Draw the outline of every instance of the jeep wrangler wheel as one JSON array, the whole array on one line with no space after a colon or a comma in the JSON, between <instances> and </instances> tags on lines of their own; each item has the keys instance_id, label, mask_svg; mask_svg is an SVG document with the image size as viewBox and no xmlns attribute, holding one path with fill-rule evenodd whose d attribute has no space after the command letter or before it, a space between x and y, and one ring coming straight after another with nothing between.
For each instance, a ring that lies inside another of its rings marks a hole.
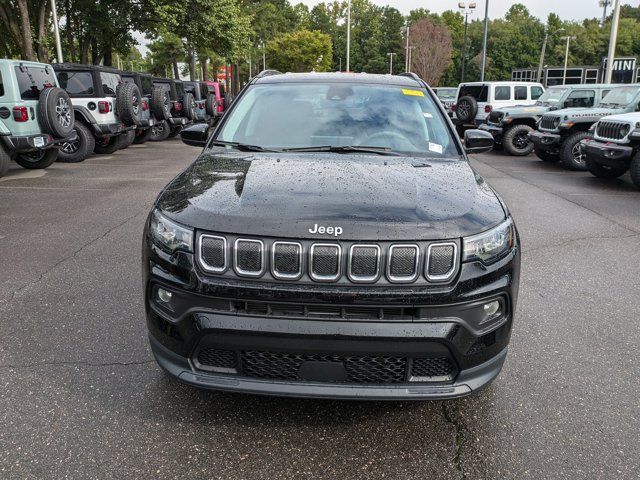
<instances>
[{"instance_id":1,"label":"jeep wrangler wheel","mask_svg":"<svg viewBox=\"0 0 640 480\"><path fill-rule=\"evenodd\" d=\"M63 138L68 136L72 131L74 127L74 114L71 99L65 90L55 87L50 87L44 89L40 95L38 109L38 120L44 132L48 133L57 138Z\"/></svg>"},{"instance_id":2,"label":"jeep wrangler wheel","mask_svg":"<svg viewBox=\"0 0 640 480\"><path fill-rule=\"evenodd\" d=\"M16 163L17 163L24 168L29 169L43 169L48 167L56 161L59 152L57 148L48 148L50 149L18 154L15 158Z\"/></svg>"},{"instance_id":3,"label":"jeep wrangler wheel","mask_svg":"<svg viewBox=\"0 0 640 480\"><path fill-rule=\"evenodd\" d=\"M617 178L623 175L627 170L626 165L613 166L607 165L603 165L595 162L588 157L585 160L588 171L598 178L608 179L612 179Z\"/></svg>"},{"instance_id":4,"label":"jeep wrangler wheel","mask_svg":"<svg viewBox=\"0 0 640 480\"><path fill-rule=\"evenodd\" d=\"M182 128L183 127L180 126L170 129L170 134L169 132L168 138L173 138L180 134L182 130Z\"/></svg>"},{"instance_id":5,"label":"jeep wrangler wheel","mask_svg":"<svg viewBox=\"0 0 640 480\"><path fill-rule=\"evenodd\" d=\"M153 132L152 127L143 130L139 129L136 129L135 133L135 137L133 143L136 144L143 144L150 140Z\"/></svg>"},{"instance_id":6,"label":"jeep wrangler wheel","mask_svg":"<svg viewBox=\"0 0 640 480\"><path fill-rule=\"evenodd\" d=\"M0 177L5 176L9 168L10 161L10 157L8 153L6 152L4 146L3 147L0 143Z\"/></svg>"},{"instance_id":7,"label":"jeep wrangler wheel","mask_svg":"<svg viewBox=\"0 0 640 480\"><path fill-rule=\"evenodd\" d=\"M576 132L565 139L565 140L560 149L560 158L562 165L571 170L578 171L583 171L587 170L586 161L585 163L586 156L581 145L581 141L592 136L587 132Z\"/></svg>"},{"instance_id":8,"label":"jeep wrangler wheel","mask_svg":"<svg viewBox=\"0 0 640 480\"><path fill-rule=\"evenodd\" d=\"M534 148L534 152L538 158L545 162L554 163L554 162L558 162L560 157L558 153L552 152L538 148Z\"/></svg>"},{"instance_id":9,"label":"jeep wrangler wheel","mask_svg":"<svg viewBox=\"0 0 640 480\"><path fill-rule=\"evenodd\" d=\"M527 125L515 125L508 130L503 136L502 143L505 151L511 155L516 156L524 156L528 155L533 151L534 147L533 143L529 141L527 135L534 129Z\"/></svg>"},{"instance_id":10,"label":"jeep wrangler wheel","mask_svg":"<svg viewBox=\"0 0 640 480\"><path fill-rule=\"evenodd\" d=\"M169 96L168 92L158 87L154 87L152 91L151 102L151 110L154 116L159 120L168 120L171 116L171 105Z\"/></svg>"},{"instance_id":11,"label":"jeep wrangler wheel","mask_svg":"<svg viewBox=\"0 0 640 480\"><path fill-rule=\"evenodd\" d=\"M150 141L162 141L167 139L170 133L170 128L168 122L163 120L151 127L151 132L152 130Z\"/></svg>"},{"instance_id":12,"label":"jeep wrangler wheel","mask_svg":"<svg viewBox=\"0 0 640 480\"><path fill-rule=\"evenodd\" d=\"M99 154L105 154L107 155L112 154L118 150L119 146L118 136L106 137L99 137L95 139L94 153Z\"/></svg>"},{"instance_id":13,"label":"jeep wrangler wheel","mask_svg":"<svg viewBox=\"0 0 640 480\"><path fill-rule=\"evenodd\" d=\"M125 83L120 85L117 90L116 103L116 111L121 121L128 126L135 126L140 125L142 116L141 97L138 87L133 83Z\"/></svg>"},{"instance_id":14,"label":"jeep wrangler wheel","mask_svg":"<svg viewBox=\"0 0 640 480\"><path fill-rule=\"evenodd\" d=\"M75 124L75 130L77 134L76 140L70 142L66 142L61 145L58 156L57 161L64 163L77 163L83 161L93 153L95 145L95 139L93 135L85 125L79 122Z\"/></svg>"},{"instance_id":15,"label":"jeep wrangler wheel","mask_svg":"<svg viewBox=\"0 0 640 480\"><path fill-rule=\"evenodd\" d=\"M466 123L474 120L478 112L478 104L475 98L471 96L464 96L458 100L455 114L459 120Z\"/></svg>"},{"instance_id":16,"label":"jeep wrangler wheel","mask_svg":"<svg viewBox=\"0 0 640 480\"><path fill-rule=\"evenodd\" d=\"M122 150L128 148L133 142L135 138L135 130L129 130L125 132L118 136L118 146L120 150Z\"/></svg>"},{"instance_id":17,"label":"jeep wrangler wheel","mask_svg":"<svg viewBox=\"0 0 640 480\"><path fill-rule=\"evenodd\" d=\"M631 179L634 185L638 189L640 189L640 153L636 153L636 154L632 160L630 166L630 173Z\"/></svg>"},{"instance_id":18,"label":"jeep wrangler wheel","mask_svg":"<svg viewBox=\"0 0 640 480\"><path fill-rule=\"evenodd\" d=\"M196 109L194 97L191 93L185 93L183 100L183 106L185 115L188 120L192 121L196 121Z\"/></svg>"},{"instance_id":19,"label":"jeep wrangler wheel","mask_svg":"<svg viewBox=\"0 0 640 480\"><path fill-rule=\"evenodd\" d=\"M208 115L212 116L216 115L217 111L217 103L215 95L211 94L210 93L207 97L205 104L205 110Z\"/></svg>"}]
</instances>

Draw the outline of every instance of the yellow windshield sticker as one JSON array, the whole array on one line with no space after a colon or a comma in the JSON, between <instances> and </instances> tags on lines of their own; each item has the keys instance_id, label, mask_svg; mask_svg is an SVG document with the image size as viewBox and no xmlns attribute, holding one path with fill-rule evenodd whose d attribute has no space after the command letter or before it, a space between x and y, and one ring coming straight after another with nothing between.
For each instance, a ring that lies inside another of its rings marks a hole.
<instances>
[{"instance_id":1,"label":"yellow windshield sticker","mask_svg":"<svg viewBox=\"0 0 640 480\"><path fill-rule=\"evenodd\" d=\"M424 97L424 92L419 90L406 89L402 89L403 94L406 95L411 96L415 96Z\"/></svg>"}]
</instances>

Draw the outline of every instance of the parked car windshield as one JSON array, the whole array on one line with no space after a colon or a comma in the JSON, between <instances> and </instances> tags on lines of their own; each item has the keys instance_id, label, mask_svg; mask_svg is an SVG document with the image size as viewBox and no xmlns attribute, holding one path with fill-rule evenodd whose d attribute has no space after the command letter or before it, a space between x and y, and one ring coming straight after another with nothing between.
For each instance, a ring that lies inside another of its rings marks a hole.
<instances>
[{"instance_id":1,"label":"parked car windshield","mask_svg":"<svg viewBox=\"0 0 640 480\"><path fill-rule=\"evenodd\" d=\"M220 141L246 144L272 149L319 147L347 147L351 146L387 148L394 152L431 157L450 157L459 155L455 142L439 110L426 90L415 88L397 86L338 83L317 83L295 84L255 84L240 98L218 133L216 140Z\"/></svg>"},{"instance_id":2,"label":"parked car windshield","mask_svg":"<svg viewBox=\"0 0 640 480\"><path fill-rule=\"evenodd\" d=\"M457 92L457 88L438 88L436 91L436 95L442 100L455 100Z\"/></svg>"},{"instance_id":3,"label":"parked car windshield","mask_svg":"<svg viewBox=\"0 0 640 480\"><path fill-rule=\"evenodd\" d=\"M27 100L38 99L42 90L48 87L56 86L56 80L54 74L53 69L49 67L31 66L16 66L15 71L22 100Z\"/></svg>"},{"instance_id":4,"label":"parked car windshield","mask_svg":"<svg viewBox=\"0 0 640 480\"><path fill-rule=\"evenodd\" d=\"M552 87L545 91L537 100L536 105L547 106L557 105L561 100L567 91L567 88L560 88Z\"/></svg>"},{"instance_id":5,"label":"parked car windshield","mask_svg":"<svg viewBox=\"0 0 640 480\"><path fill-rule=\"evenodd\" d=\"M612 89L601 101L601 105L604 106L608 105L615 106L624 107L630 104L637 96L640 90L640 87L620 87Z\"/></svg>"}]
</instances>

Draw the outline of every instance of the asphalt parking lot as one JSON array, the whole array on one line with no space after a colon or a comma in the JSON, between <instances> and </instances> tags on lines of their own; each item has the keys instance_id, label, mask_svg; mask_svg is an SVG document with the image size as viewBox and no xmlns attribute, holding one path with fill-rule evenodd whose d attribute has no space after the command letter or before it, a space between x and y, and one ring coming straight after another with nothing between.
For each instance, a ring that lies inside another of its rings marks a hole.
<instances>
[{"instance_id":1,"label":"asphalt parking lot","mask_svg":"<svg viewBox=\"0 0 640 480\"><path fill-rule=\"evenodd\" d=\"M499 379L480 394L457 401L422 403L375 403L293 400L197 391L166 378L150 355L144 320L139 258L142 226L154 198L163 185L194 158L198 150L174 141L136 146L109 156L94 156L81 164L55 164L46 171L27 171L15 166L0 184L0 478L153 478L481 478L638 478L640 474L640 388L638 362L640 347L640 192L634 190L628 177L608 182L538 161L536 157L516 158L496 154L477 156L472 163L509 202L523 241L522 283L514 333L507 362Z\"/></svg>"}]
</instances>

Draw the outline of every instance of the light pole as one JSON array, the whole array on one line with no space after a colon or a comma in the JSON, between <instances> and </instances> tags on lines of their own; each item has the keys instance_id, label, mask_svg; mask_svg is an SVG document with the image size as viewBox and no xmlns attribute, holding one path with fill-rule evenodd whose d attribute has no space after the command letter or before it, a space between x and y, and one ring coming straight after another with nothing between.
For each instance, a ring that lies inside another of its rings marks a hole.
<instances>
[{"instance_id":1,"label":"light pole","mask_svg":"<svg viewBox=\"0 0 640 480\"><path fill-rule=\"evenodd\" d=\"M408 49L408 67L407 72L411 73L412 59L412 50L416 47L414 46L409 46Z\"/></svg>"},{"instance_id":2,"label":"light pole","mask_svg":"<svg viewBox=\"0 0 640 480\"><path fill-rule=\"evenodd\" d=\"M542 72L544 63L544 59L548 40L549 35L554 35L565 30L563 27L559 29L550 34L547 26L545 29L545 35L542 48L540 60L537 77L537 82L542 82Z\"/></svg>"},{"instance_id":3,"label":"light pole","mask_svg":"<svg viewBox=\"0 0 640 480\"><path fill-rule=\"evenodd\" d=\"M405 71L408 72L410 67L409 64L409 59L410 55L409 50L410 24L410 22L406 22L408 23L404 29L406 33L406 37L405 58Z\"/></svg>"},{"instance_id":4,"label":"light pole","mask_svg":"<svg viewBox=\"0 0 640 480\"><path fill-rule=\"evenodd\" d=\"M350 55L351 33L351 0L348 0L347 13L347 39L346 62L346 72L350 72Z\"/></svg>"},{"instance_id":5,"label":"light pole","mask_svg":"<svg viewBox=\"0 0 640 480\"><path fill-rule=\"evenodd\" d=\"M487 49L488 24L488 18L489 0L486 0L485 9L484 29L483 38L482 62L481 75L481 81L485 80L486 63Z\"/></svg>"},{"instance_id":6,"label":"light pole","mask_svg":"<svg viewBox=\"0 0 640 480\"><path fill-rule=\"evenodd\" d=\"M55 0L51 0L51 5L53 17L54 31L56 50L56 54L58 63L64 63L63 57L59 29L59 25L58 20Z\"/></svg>"},{"instance_id":7,"label":"light pole","mask_svg":"<svg viewBox=\"0 0 640 480\"><path fill-rule=\"evenodd\" d=\"M266 62L266 55L265 46L263 41L261 41L262 54L263 60L263 70L265 70L267 69Z\"/></svg>"},{"instance_id":8,"label":"light pole","mask_svg":"<svg viewBox=\"0 0 640 480\"><path fill-rule=\"evenodd\" d=\"M612 22L607 64L606 72L605 83L611 83L613 70L618 30L620 13L620 0L615 0L614 12Z\"/></svg>"},{"instance_id":9,"label":"light pole","mask_svg":"<svg viewBox=\"0 0 640 480\"><path fill-rule=\"evenodd\" d=\"M396 53L387 53L387 55L390 59L390 75L393 75L393 58Z\"/></svg>"},{"instance_id":10,"label":"light pole","mask_svg":"<svg viewBox=\"0 0 640 480\"><path fill-rule=\"evenodd\" d=\"M564 65L563 81L563 85L567 84L566 83L566 77L568 62L569 50L570 42L571 40L575 40L577 38L574 36L564 36L566 37L561 37L561 40L566 40L565 62Z\"/></svg>"},{"instance_id":11,"label":"light pole","mask_svg":"<svg viewBox=\"0 0 640 480\"><path fill-rule=\"evenodd\" d=\"M462 54L461 69L461 83L465 82L464 81L465 71L465 64L467 53L467 39L468 17L471 13L472 14L476 7L476 2L470 2L468 6L463 2L459 2L458 6L462 13L465 17L463 46Z\"/></svg>"}]
</instances>

